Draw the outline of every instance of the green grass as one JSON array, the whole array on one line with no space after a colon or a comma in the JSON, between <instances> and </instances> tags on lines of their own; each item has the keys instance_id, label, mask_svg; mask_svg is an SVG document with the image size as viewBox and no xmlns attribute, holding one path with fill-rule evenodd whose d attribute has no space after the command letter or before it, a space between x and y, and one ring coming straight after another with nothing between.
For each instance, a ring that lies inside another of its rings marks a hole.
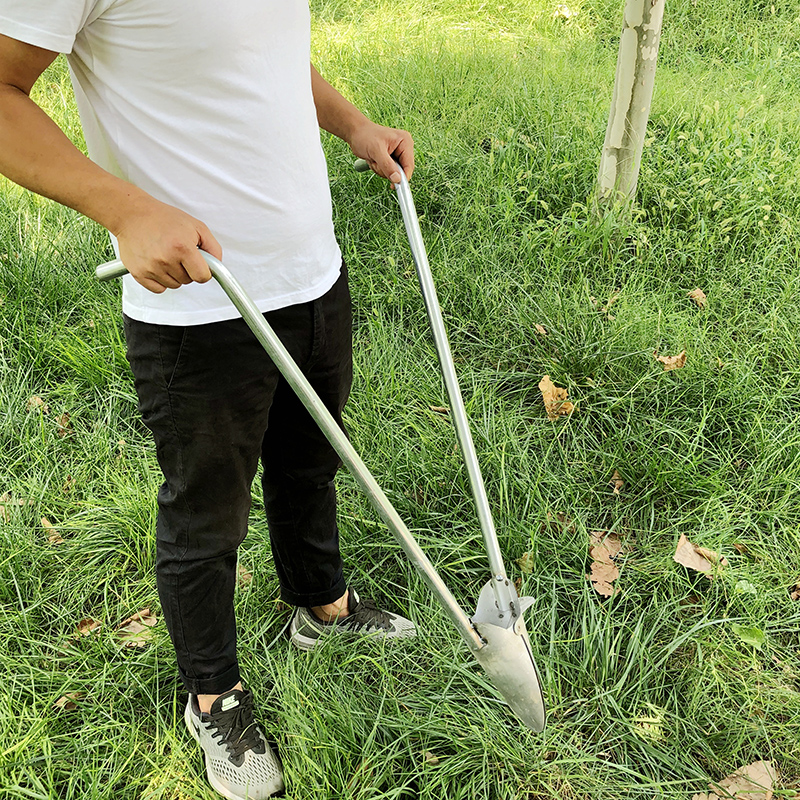
<instances>
[{"instance_id":1,"label":"green grass","mask_svg":"<svg viewBox=\"0 0 800 800\"><path fill-rule=\"evenodd\" d=\"M799 607L786 590L800 575L800 309L800 17L793 1L729 0L668 5L635 218L596 225L588 210L612 91L621 3L604 0L571 3L577 14L568 24L553 18L554 5L537 0L408 2L315 0L314 60L325 76L377 120L412 130L419 153L413 188L509 572L535 600L527 620L550 707L549 728L538 737L521 728L505 709L349 476L341 476L343 546L355 584L416 619L425 635L404 647L330 646L310 655L293 652L277 636L285 620L258 501L240 560L255 576L237 595L242 665L257 696L265 729L280 745L292 798L501 798L505 800L687 798L742 765L763 757L778 764L784 797L800 786ZM31 503L8 506L9 521L0 523L0 795L11 798L212 798L198 753L180 720L183 698L163 622L145 650L120 650L110 628L145 605L159 610L153 573L153 526L159 477L153 449L138 417L121 331L117 287L95 285L91 267L111 256L105 233L71 213L4 183L0 197L0 490ZM446 403L396 203L383 182L352 173L347 147L326 137L338 230L350 267L355 300L357 381L346 418L354 442L468 613L489 573L449 422L428 409ZM616 530L625 547L618 597L601 602L585 580L589 530ZM730 565L712 582L693 577L671 560L680 533L727 556ZM59 61L39 83L36 98L81 142L65 68ZM579 411L558 423L548 422L536 386L544 373L568 390ZM686 368L665 374L652 353L688 353ZM96 635L70 641L78 621L89 616L106 623ZM760 651L742 641L733 625L757 628L766 636ZM58 712L52 704L67 692L84 692L75 712ZM40 517L54 522L66 543L49 545ZM710 299L702 311L685 296L698 285ZM56 417L69 412L74 434L59 438ZM618 498L607 485L615 468L626 482ZM42 396L50 413L26 409L32 395ZM522 573L515 560L532 552L534 571ZM617 292L610 318L595 308ZM566 513L569 526L547 520Z\"/></svg>"}]
</instances>

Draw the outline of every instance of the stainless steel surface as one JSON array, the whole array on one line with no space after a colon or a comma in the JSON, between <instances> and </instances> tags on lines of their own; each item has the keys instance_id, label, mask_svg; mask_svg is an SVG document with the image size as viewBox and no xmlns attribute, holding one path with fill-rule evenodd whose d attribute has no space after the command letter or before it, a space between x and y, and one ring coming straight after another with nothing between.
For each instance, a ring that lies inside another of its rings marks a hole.
<instances>
[{"instance_id":1,"label":"stainless steel surface","mask_svg":"<svg viewBox=\"0 0 800 800\"><path fill-rule=\"evenodd\" d=\"M351 472L428 586L442 605L471 651L476 653L485 646L474 627L436 571L362 460L256 306L224 265L210 254L201 251L214 277L224 290L275 364L297 394ZM97 267L96 274L101 281L124 275L127 271L121 261L117 260Z\"/></svg>"},{"instance_id":2,"label":"stainless steel surface","mask_svg":"<svg viewBox=\"0 0 800 800\"><path fill-rule=\"evenodd\" d=\"M507 576L495 529L456 374L446 332L418 219L408 181L403 171L399 169L401 182L395 186L425 305L430 322L443 377L450 402L450 411L467 470L493 578L495 598L501 611L510 611L515 597L507 589Z\"/></svg>"},{"instance_id":3,"label":"stainless steel surface","mask_svg":"<svg viewBox=\"0 0 800 800\"><path fill-rule=\"evenodd\" d=\"M546 723L546 712L540 677L534 659L524 619L521 615L500 612L495 605L494 580L490 580L483 588L478 603L478 609L472 619L486 643L485 647L475 653L476 658L494 685L520 720L535 732L542 732ZM518 600L517 606L523 610L533 602L532 598L523 597ZM510 585L511 591L516 595L514 588Z\"/></svg>"}]
</instances>

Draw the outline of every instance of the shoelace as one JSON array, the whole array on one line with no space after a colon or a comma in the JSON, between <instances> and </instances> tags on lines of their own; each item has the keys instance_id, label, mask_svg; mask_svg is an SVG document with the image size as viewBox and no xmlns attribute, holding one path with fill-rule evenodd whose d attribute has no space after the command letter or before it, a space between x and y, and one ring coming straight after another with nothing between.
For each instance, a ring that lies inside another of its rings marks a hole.
<instances>
[{"instance_id":1,"label":"shoelace","mask_svg":"<svg viewBox=\"0 0 800 800\"><path fill-rule=\"evenodd\" d=\"M250 750L260 753L265 752L265 745L253 718L253 701L251 695L245 695L240 701L238 706L227 711L217 711L206 723L214 726L213 738L221 737L221 741L229 752L230 760L240 766L243 761L245 753Z\"/></svg>"},{"instance_id":2,"label":"shoelace","mask_svg":"<svg viewBox=\"0 0 800 800\"><path fill-rule=\"evenodd\" d=\"M369 599L361 599L352 610L351 614L342 621L345 624L349 624L354 627L371 626L386 629L391 629L391 623L390 616L376 605L375 602Z\"/></svg>"}]
</instances>

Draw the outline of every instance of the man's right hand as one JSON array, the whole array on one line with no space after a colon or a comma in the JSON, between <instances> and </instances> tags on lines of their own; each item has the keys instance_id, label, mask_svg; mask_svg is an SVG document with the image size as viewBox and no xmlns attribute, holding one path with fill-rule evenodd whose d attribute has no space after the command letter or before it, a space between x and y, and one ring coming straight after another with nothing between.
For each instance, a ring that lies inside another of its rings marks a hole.
<instances>
[{"instance_id":1,"label":"man's right hand","mask_svg":"<svg viewBox=\"0 0 800 800\"><path fill-rule=\"evenodd\" d=\"M211 279L210 271L198 249L203 249L220 259L222 253L220 245L202 222L175 208L158 201L138 188L105 171L82 154L56 125L30 98L31 87L58 54L0 34L0 172L22 186L75 209L101 224L118 237L122 262L141 285L156 293L194 281L203 282Z\"/></svg>"},{"instance_id":2,"label":"man's right hand","mask_svg":"<svg viewBox=\"0 0 800 800\"><path fill-rule=\"evenodd\" d=\"M203 222L176 208L146 195L132 202L115 233L118 241L121 260L135 280L148 290L159 293L193 282L205 283L212 278L210 270L199 250L204 250L217 258L222 259L222 248Z\"/></svg>"}]
</instances>

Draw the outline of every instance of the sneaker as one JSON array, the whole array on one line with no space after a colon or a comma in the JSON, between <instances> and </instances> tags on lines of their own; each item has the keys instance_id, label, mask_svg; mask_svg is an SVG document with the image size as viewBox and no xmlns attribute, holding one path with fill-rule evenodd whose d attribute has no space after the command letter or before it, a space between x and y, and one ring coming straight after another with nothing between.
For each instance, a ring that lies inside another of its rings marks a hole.
<instances>
[{"instance_id":1,"label":"sneaker","mask_svg":"<svg viewBox=\"0 0 800 800\"><path fill-rule=\"evenodd\" d=\"M191 695L187 703L184 718L190 733L204 751L208 779L215 790L230 800L263 800L285 789L280 763L253 718L253 698L250 691L233 689L214 700L210 713L201 713L195 696Z\"/></svg>"},{"instance_id":2,"label":"sneaker","mask_svg":"<svg viewBox=\"0 0 800 800\"><path fill-rule=\"evenodd\" d=\"M381 639L410 638L416 636L416 628L413 622L401 616L381 610L369 599L361 599L355 590L350 588L348 599L348 616L332 622L323 622L309 608L298 607L295 611L290 623L289 634L290 641L302 650L312 650L320 640L331 634L353 634L373 636Z\"/></svg>"}]
</instances>

